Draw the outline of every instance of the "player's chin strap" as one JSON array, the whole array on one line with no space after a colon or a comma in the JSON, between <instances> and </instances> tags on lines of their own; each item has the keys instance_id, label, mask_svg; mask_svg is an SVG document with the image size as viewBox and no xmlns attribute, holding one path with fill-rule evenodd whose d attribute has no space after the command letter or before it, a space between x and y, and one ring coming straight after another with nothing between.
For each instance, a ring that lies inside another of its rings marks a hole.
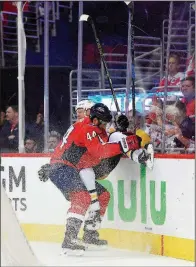
<instances>
[{"instance_id":1,"label":"player's chin strap","mask_svg":"<svg viewBox=\"0 0 196 267\"><path fill-rule=\"evenodd\" d=\"M90 119L93 124L93 119L96 118L98 120L98 125L95 126L99 127L101 124L105 124L106 126L107 122L105 122L100 119L98 117L94 116L93 117L90 117ZM93 125L94 125L94 124Z\"/></svg>"}]
</instances>

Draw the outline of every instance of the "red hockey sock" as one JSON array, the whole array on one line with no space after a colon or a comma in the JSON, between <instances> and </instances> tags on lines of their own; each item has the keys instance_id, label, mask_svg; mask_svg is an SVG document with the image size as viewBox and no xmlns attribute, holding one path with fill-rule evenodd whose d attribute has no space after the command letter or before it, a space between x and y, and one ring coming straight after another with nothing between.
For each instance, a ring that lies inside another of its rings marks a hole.
<instances>
[{"instance_id":1,"label":"red hockey sock","mask_svg":"<svg viewBox=\"0 0 196 267\"><path fill-rule=\"evenodd\" d=\"M107 191L103 192L100 196L99 194L98 198L100 205L100 215L103 216L104 216L105 212L109 202L110 198L110 193Z\"/></svg>"},{"instance_id":2,"label":"red hockey sock","mask_svg":"<svg viewBox=\"0 0 196 267\"><path fill-rule=\"evenodd\" d=\"M88 209L91 203L91 199L90 194L86 191L81 191L79 192L74 192L70 193L70 198L71 206L68 211L68 217L74 217L83 220L84 215L85 217L86 212Z\"/></svg>"}]
</instances>

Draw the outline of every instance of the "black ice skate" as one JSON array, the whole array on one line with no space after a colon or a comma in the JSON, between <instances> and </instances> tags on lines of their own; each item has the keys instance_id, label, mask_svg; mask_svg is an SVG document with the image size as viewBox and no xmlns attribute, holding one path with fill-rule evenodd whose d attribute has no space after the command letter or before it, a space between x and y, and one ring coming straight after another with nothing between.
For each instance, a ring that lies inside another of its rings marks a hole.
<instances>
[{"instance_id":1,"label":"black ice skate","mask_svg":"<svg viewBox=\"0 0 196 267\"><path fill-rule=\"evenodd\" d=\"M67 229L65 235L64 240L62 244L62 251L61 256L62 254L67 255L72 255L79 256L83 255L85 250L85 246L79 242L78 238L77 238L79 230L81 226L82 221L79 220L75 218L69 218L68 220L67 218L67 223L66 227Z\"/></svg>"},{"instance_id":2,"label":"black ice skate","mask_svg":"<svg viewBox=\"0 0 196 267\"><path fill-rule=\"evenodd\" d=\"M78 239L71 239L67 236L65 234L64 242L63 240L62 247L62 254L70 256L74 255L77 256L81 256L83 255L85 250L85 246L80 243Z\"/></svg>"},{"instance_id":3,"label":"black ice skate","mask_svg":"<svg viewBox=\"0 0 196 267\"><path fill-rule=\"evenodd\" d=\"M84 232L83 241L85 245L86 248L89 249L106 249L108 244L107 240L105 240L99 239L99 233L95 230L85 230Z\"/></svg>"}]
</instances>

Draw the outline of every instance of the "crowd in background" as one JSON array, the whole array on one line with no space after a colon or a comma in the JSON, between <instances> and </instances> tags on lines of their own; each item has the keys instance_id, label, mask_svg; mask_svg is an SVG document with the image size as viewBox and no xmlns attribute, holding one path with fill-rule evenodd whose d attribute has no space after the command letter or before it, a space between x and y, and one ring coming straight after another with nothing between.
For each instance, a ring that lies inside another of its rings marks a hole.
<instances>
[{"instance_id":1,"label":"crowd in background","mask_svg":"<svg viewBox=\"0 0 196 267\"><path fill-rule=\"evenodd\" d=\"M169 61L169 67L168 86L179 86L183 95L183 99L179 99L175 95L167 101L165 111L165 124L163 125L164 116L163 111L163 100L155 96L153 97L151 106L146 114L136 113L135 119L133 120L132 111L130 109L128 117L130 122L129 130L133 130L133 121L137 128L138 129L144 129L149 135L156 149L161 150L164 139L166 149L175 152L171 149L177 148L181 153L185 151L194 152L195 142L195 69L194 62L196 61L191 58L187 61L187 68L184 73L179 72L180 66L180 58L175 54L170 56ZM48 134L48 150L44 152L44 126L43 113L39 112L34 122L30 123L26 121L25 128L25 153L52 152L61 140L61 135L57 129L51 128ZM19 120L18 115L18 106L8 106L6 109L1 111L0 127L0 142L1 152L18 152L18 124ZM160 82L160 86L164 86L166 77L164 77ZM163 130L165 138L163 138Z\"/></svg>"},{"instance_id":2,"label":"crowd in background","mask_svg":"<svg viewBox=\"0 0 196 267\"><path fill-rule=\"evenodd\" d=\"M132 111L129 111L130 130L133 130L133 121L136 123L138 129L144 129L149 134L156 149L161 149L163 141L165 142L165 147L170 149L174 148L178 148L180 152L193 149L189 151L194 151L195 143L195 52L188 58L185 72L180 72L180 57L175 54L171 55L169 59L169 73L168 77L163 77L160 81L159 87L165 85L166 78L168 78L168 86L179 86L183 95L183 99L179 99L175 96L167 102L167 103L164 115L163 108L164 104L162 99L155 96L147 114L136 113L135 119L133 120ZM44 152L44 126L43 113L38 113L34 122L30 123L27 121L25 125L25 152L28 153L49 152L53 151L56 146L60 142L62 133L58 133L58 129L51 128L48 134L48 150ZM18 106L11 105L4 110L0 110L0 144L1 152L18 152ZM14 13L16 10L16 6L14 2L12 4L8 3L10 1L4 1L4 8L11 9ZM40 5L40 15L44 9ZM27 4L24 11L28 9L28 2ZM6 18L4 18L4 23L6 23ZM163 138L163 130L165 138ZM166 123L163 125L163 120Z\"/></svg>"},{"instance_id":3,"label":"crowd in background","mask_svg":"<svg viewBox=\"0 0 196 267\"><path fill-rule=\"evenodd\" d=\"M163 124L164 119L163 116L163 102L160 98L154 97L148 113L144 117L142 113L137 112L135 122L138 129L144 129L146 133L148 133L154 146L156 150L161 151L163 143L164 141L166 150L167 150L173 153L175 151L183 153L185 152L193 153L195 149L195 81L194 77L186 77L181 83L181 90L184 97L182 100L179 100L174 97L174 99L167 102L165 110L165 124ZM133 119L130 119L130 128L133 129ZM163 140L163 131L165 133L165 137Z\"/></svg>"},{"instance_id":4,"label":"crowd in background","mask_svg":"<svg viewBox=\"0 0 196 267\"><path fill-rule=\"evenodd\" d=\"M6 152L6 153L10 152L15 153L13 152L18 152L18 139L19 135L18 122L19 124L18 107L16 106L8 106L5 112L1 110L0 127L0 142L1 152ZM26 153L40 153L44 151L44 125L43 114L38 113L35 122L31 123L27 122L25 124L25 136L24 145ZM48 135L48 150L44 152L52 152L56 146L57 146L61 139L61 134L56 131L51 130Z\"/></svg>"},{"instance_id":5,"label":"crowd in background","mask_svg":"<svg viewBox=\"0 0 196 267\"><path fill-rule=\"evenodd\" d=\"M151 138L151 140L156 150L161 150L164 139L166 149L170 149L170 152L174 152L177 147L179 153L183 153L186 151L193 154L195 147L195 79L192 75L180 80L174 78L169 80L169 83L176 81L181 88L183 98L179 99L175 96L166 103L165 114L165 121L163 115L163 100L155 95L152 100L152 103L147 113L143 114L136 112L135 118L133 118L132 110L129 111L128 117L130 124L128 130L133 131L134 127L138 129L143 129ZM35 122L31 123L26 122L25 131L25 153L52 152L61 140L61 134L53 129L48 134L48 150L44 152L44 122L42 113L38 113ZM9 106L5 111L1 111L0 130L0 142L1 152L18 152L18 124L19 120L18 115L18 106ZM173 59L175 58L170 57L169 69L174 69ZM163 131L165 133L165 137L163 140ZM162 79L161 83L165 84ZM163 120L166 123L163 125ZM169 75L171 76L171 71Z\"/></svg>"},{"instance_id":6,"label":"crowd in background","mask_svg":"<svg viewBox=\"0 0 196 267\"><path fill-rule=\"evenodd\" d=\"M157 149L162 147L163 137L163 130L165 134L164 143L165 141L165 148L170 148L170 152L174 148L178 148L178 151L184 151L189 149L189 152L194 152L195 146L195 57L194 52L191 56L187 61L187 64L185 72L179 72L180 66L180 57L174 54L170 56L169 61L168 86L180 86L183 98L179 100L177 96L173 96L166 104L165 114L163 114L163 101L154 97L151 107L147 116L146 127L146 132L148 132L154 145ZM165 77L160 81L160 86L165 86ZM163 126L163 115L165 115L165 123Z\"/></svg>"}]
</instances>

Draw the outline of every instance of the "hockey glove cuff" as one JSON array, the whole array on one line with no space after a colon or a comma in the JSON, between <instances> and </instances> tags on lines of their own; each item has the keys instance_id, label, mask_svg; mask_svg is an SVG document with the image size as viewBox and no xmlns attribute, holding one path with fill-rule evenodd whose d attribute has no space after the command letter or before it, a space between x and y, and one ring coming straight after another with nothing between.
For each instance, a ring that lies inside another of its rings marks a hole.
<instances>
[{"instance_id":1,"label":"hockey glove cuff","mask_svg":"<svg viewBox=\"0 0 196 267\"><path fill-rule=\"evenodd\" d=\"M135 150L140 148L141 146L141 138L135 135L129 135L131 136L122 137L119 143L120 143L121 149L124 152L122 153L126 153L131 150Z\"/></svg>"}]
</instances>

